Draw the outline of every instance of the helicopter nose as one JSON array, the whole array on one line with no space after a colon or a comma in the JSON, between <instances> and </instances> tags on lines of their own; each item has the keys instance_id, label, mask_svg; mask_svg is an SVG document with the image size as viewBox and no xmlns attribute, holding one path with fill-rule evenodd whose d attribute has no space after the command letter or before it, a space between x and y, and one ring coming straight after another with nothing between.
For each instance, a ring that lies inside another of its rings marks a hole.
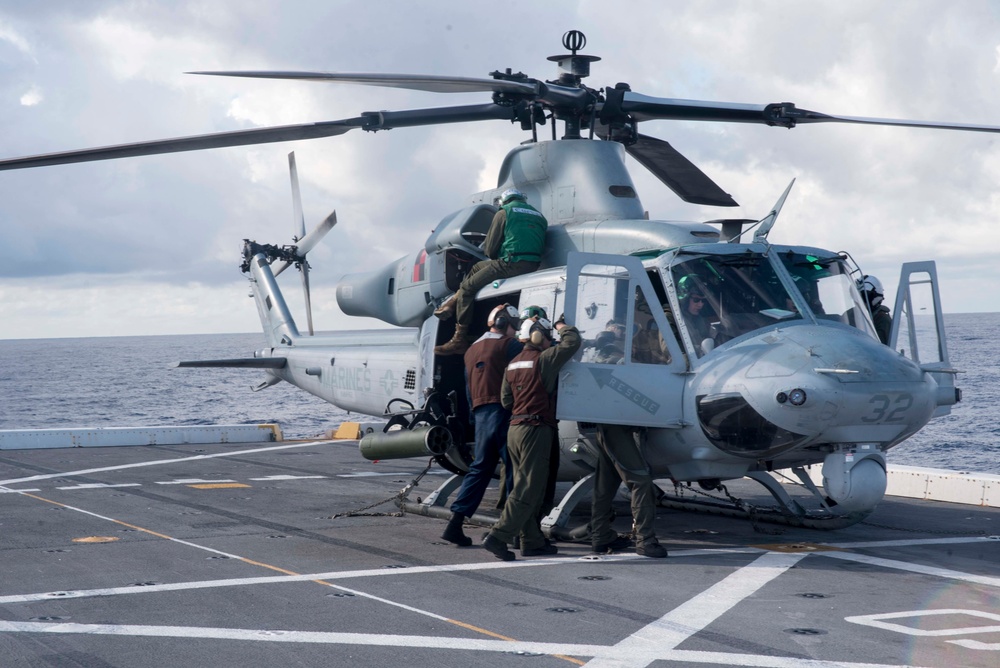
<instances>
[{"instance_id":1,"label":"helicopter nose","mask_svg":"<svg viewBox=\"0 0 1000 668\"><path fill-rule=\"evenodd\" d=\"M840 444L863 443L887 447L916 432L929 420L937 404L935 382L914 363L864 334L825 327L805 325L769 332L718 354L702 368L694 402L701 429L713 444L729 454L765 460L802 445L824 443Z\"/></svg>"}]
</instances>

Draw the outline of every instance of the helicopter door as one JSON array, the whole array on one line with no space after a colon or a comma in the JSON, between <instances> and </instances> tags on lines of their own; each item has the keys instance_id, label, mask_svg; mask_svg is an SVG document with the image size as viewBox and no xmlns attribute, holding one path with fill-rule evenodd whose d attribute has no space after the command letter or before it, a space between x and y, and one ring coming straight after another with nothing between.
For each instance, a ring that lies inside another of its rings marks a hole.
<instances>
[{"instance_id":1,"label":"helicopter door","mask_svg":"<svg viewBox=\"0 0 1000 668\"><path fill-rule=\"evenodd\" d=\"M931 261L903 263L894 308L892 312L893 321L888 345L910 359L931 375L938 384L938 406L933 417L950 414L950 406L958 401L958 392L955 387L954 376L957 372L951 367L948 352L935 263Z\"/></svg>"},{"instance_id":2,"label":"helicopter door","mask_svg":"<svg viewBox=\"0 0 1000 668\"><path fill-rule=\"evenodd\" d=\"M638 258L618 255L579 253L568 253L565 301L565 320L577 327L584 341L581 351L564 367L560 375L557 408L558 418L583 422L678 428L682 426L682 397L686 366L685 360L644 267Z\"/></svg>"}]
</instances>

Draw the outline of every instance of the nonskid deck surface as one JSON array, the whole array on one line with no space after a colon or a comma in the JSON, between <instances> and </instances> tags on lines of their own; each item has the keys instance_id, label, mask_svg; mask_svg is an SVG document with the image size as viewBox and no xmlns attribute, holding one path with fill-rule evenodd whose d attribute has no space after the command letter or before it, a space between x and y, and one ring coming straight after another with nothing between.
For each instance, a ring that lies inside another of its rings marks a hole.
<instances>
[{"instance_id":1,"label":"nonskid deck surface","mask_svg":"<svg viewBox=\"0 0 1000 668\"><path fill-rule=\"evenodd\" d=\"M424 469L424 462L408 460L373 464L359 458L355 442L317 442L16 451L0 453L0 665L51 666L457 666L851 666L997 666L1000 653L1000 509L886 498L866 524L829 532L768 526L759 534L748 521L660 509L656 530L671 556L653 560L627 552L595 558L588 545L559 543L560 555L500 562L478 546L482 528L465 527L477 544L460 549L439 539L444 522L415 515L393 516L390 502L357 516L333 517L390 498ZM426 496L445 480L445 473L434 467L409 497ZM627 504L618 500L618 530L629 529ZM757 493L752 487L733 486L743 499Z\"/></svg>"}]
</instances>

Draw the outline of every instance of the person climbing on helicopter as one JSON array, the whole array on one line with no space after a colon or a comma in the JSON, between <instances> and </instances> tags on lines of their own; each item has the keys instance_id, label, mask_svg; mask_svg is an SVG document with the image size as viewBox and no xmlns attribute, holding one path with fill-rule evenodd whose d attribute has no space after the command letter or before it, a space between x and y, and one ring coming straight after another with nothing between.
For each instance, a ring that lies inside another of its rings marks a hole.
<instances>
[{"instance_id":1,"label":"person climbing on helicopter","mask_svg":"<svg viewBox=\"0 0 1000 668\"><path fill-rule=\"evenodd\" d=\"M474 301L479 290L494 281L533 272L539 267L543 255L546 231L548 224L543 214L527 203L525 194L513 187L501 193L499 210L495 214L483 245L483 250L488 259L476 263L462 281L457 292L435 311L434 315L443 320L456 317L456 327L452 339L434 349L435 355L451 355L462 354L470 347L469 328L472 323Z\"/></svg>"},{"instance_id":2,"label":"person climbing on helicopter","mask_svg":"<svg viewBox=\"0 0 1000 668\"><path fill-rule=\"evenodd\" d=\"M869 308L878 337L882 343L888 345L892 324L892 319L889 308L884 305L884 289L879 279L875 276L865 275L862 280L861 289Z\"/></svg>"}]
</instances>

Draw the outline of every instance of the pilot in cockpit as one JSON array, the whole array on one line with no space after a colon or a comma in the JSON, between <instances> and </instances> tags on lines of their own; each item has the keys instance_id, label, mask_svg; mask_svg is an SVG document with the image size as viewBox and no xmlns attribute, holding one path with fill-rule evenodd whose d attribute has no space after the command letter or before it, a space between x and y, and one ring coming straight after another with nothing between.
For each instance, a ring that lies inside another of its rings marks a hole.
<instances>
[{"instance_id":1,"label":"pilot in cockpit","mask_svg":"<svg viewBox=\"0 0 1000 668\"><path fill-rule=\"evenodd\" d=\"M677 287L677 293L681 308L682 318L692 341L702 354L708 351L700 350L703 340L713 338L712 323L712 306L708 304L704 290L693 275L688 275L681 278Z\"/></svg>"}]
</instances>

